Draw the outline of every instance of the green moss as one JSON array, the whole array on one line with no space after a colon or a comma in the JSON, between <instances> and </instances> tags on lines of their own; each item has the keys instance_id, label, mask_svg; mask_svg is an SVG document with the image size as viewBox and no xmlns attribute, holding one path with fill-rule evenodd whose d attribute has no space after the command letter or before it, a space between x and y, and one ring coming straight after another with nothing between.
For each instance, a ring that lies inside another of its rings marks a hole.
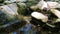
<instances>
[{"instance_id":1,"label":"green moss","mask_svg":"<svg viewBox=\"0 0 60 34\"><path fill-rule=\"evenodd\" d=\"M26 9L27 9L26 5L21 5L23 4L19 5L18 6L18 10L17 11L20 15L24 15L26 13Z\"/></svg>"},{"instance_id":2,"label":"green moss","mask_svg":"<svg viewBox=\"0 0 60 34\"><path fill-rule=\"evenodd\" d=\"M40 1L38 0L28 0L26 3L28 8L29 7L35 5Z\"/></svg>"}]
</instances>

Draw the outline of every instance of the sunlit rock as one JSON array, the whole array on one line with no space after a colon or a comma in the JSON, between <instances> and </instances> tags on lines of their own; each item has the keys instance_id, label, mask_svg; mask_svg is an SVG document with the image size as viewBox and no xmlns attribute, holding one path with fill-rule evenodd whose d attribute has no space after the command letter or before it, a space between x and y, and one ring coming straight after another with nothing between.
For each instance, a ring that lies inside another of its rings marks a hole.
<instances>
[{"instance_id":1,"label":"sunlit rock","mask_svg":"<svg viewBox=\"0 0 60 34\"><path fill-rule=\"evenodd\" d=\"M45 8L47 8L47 10L51 9L52 8L60 8L60 4L57 2L47 1L47 2L43 0L39 1L36 5L30 7L34 7L31 9L35 9L33 8L37 9L38 8L42 10Z\"/></svg>"},{"instance_id":2,"label":"sunlit rock","mask_svg":"<svg viewBox=\"0 0 60 34\"><path fill-rule=\"evenodd\" d=\"M55 9L51 9L51 12L57 16L59 19L60 17L60 11Z\"/></svg>"},{"instance_id":3,"label":"sunlit rock","mask_svg":"<svg viewBox=\"0 0 60 34\"><path fill-rule=\"evenodd\" d=\"M48 8L48 6L47 3L44 0L39 1L36 5L34 5L32 9L36 8L36 9L38 8L40 9L43 10L44 8ZM34 6L35 6L35 7ZM36 7L37 7L37 8Z\"/></svg>"},{"instance_id":4,"label":"sunlit rock","mask_svg":"<svg viewBox=\"0 0 60 34\"><path fill-rule=\"evenodd\" d=\"M42 0L36 5L40 8L39 9L49 8L48 7L48 6L46 2Z\"/></svg>"},{"instance_id":5,"label":"sunlit rock","mask_svg":"<svg viewBox=\"0 0 60 34\"><path fill-rule=\"evenodd\" d=\"M34 12L30 15L33 17L37 19L41 19L43 22L47 22L48 21L48 17L46 16L41 13L38 12Z\"/></svg>"},{"instance_id":6,"label":"sunlit rock","mask_svg":"<svg viewBox=\"0 0 60 34\"><path fill-rule=\"evenodd\" d=\"M58 2L54 2L48 1L47 3L49 8L60 8L59 5L59 3Z\"/></svg>"}]
</instances>

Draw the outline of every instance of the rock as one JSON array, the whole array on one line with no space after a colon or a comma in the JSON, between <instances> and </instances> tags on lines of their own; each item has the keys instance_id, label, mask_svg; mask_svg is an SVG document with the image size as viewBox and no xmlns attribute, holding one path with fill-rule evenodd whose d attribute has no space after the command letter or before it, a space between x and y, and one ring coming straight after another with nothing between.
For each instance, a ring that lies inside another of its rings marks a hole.
<instances>
[{"instance_id":1,"label":"rock","mask_svg":"<svg viewBox=\"0 0 60 34\"><path fill-rule=\"evenodd\" d=\"M27 7L25 3L18 3L17 7L18 5L18 13L22 15L25 15Z\"/></svg>"},{"instance_id":2,"label":"rock","mask_svg":"<svg viewBox=\"0 0 60 34\"><path fill-rule=\"evenodd\" d=\"M28 0L18 0L21 2L26 2Z\"/></svg>"},{"instance_id":3,"label":"rock","mask_svg":"<svg viewBox=\"0 0 60 34\"><path fill-rule=\"evenodd\" d=\"M51 9L51 12L59 18L60 18L60 11L55 9Z\"/></svg>"},{"instance_id":4,"label":"rock","mask_svg":"<svg viewBox=\"0 0 60 34\"><path fill-rule=\"evenodd\" d=\"M17 3L13 3L8 5L7 6L17 14L19 14L17 12L18 8L16 4Z\"/></svg>"},{"instance_id":5,"label":"rock","mask_svg":"<svg viewBox=\"0 0 60 34\"><path fill-rule=\"evenodd\" d=\"M1 10L5 15L6 13L7 19L14 19L14 18L16 14L15 12L6 5L2 6L0 6Z\"/></svg>"},{"instance_id":6,"label":"rock","mask_svg":"<svg viewBox=\"0 0 60 34\"><path fill-rule=\"evenodd\" d=\"M41 13L37 12L34 12L30 15L33 17L39 20L40 20L41 18L42 22L47 22L48 21L48 17L46 16Z\"/></svg>"}]
</instances>

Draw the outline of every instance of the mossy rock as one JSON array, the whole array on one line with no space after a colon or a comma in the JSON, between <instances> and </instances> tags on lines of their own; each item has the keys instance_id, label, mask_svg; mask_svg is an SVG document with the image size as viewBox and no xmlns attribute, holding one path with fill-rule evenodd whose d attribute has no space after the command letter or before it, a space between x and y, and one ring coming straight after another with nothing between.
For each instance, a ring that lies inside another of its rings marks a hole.
<instances>
[{"instance_id":1,"label":"mossy rock","mask_svg":"<svg viewBox=\"0 0 60 34\"><path fill-rule=\"evenodd\" d=\"M25 15L27 7L25 3L21 3L17 5L18 7L18 8L17 12L21 15Z\"/></svg>"}]
</instances>

